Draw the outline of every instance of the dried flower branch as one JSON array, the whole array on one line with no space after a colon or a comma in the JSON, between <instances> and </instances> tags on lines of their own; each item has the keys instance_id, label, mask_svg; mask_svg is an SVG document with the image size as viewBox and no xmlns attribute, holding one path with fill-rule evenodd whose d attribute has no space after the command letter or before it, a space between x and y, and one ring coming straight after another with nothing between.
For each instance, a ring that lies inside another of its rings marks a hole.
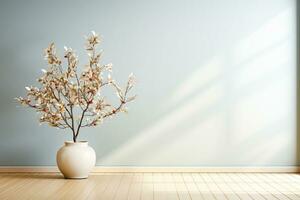
<instances>
[{"instance_id":1,"label":"dried flower branch","mask_svg":"<svg viewBox=\"0 0 300 200\"><path fill-rule=\"evenodd\" d=\"M92 31L92 34L86 38L86 50L89 57L89 62L80 74L77 69L78 65L78 59L76 54L71 48L65 47L64 57L66 60L67 66L64 68L60 59L57 55L54 43L52 43L45 50L45 58L49 65L48 70L42 69L43 74L37 81L41 84L40 88L34 87L24 87L27 91L26 97L22 97L16 98L20 104L35 109L40 115L39 121L42 123L47 123L51 126L63 129L68 128L72 130L73 137L73 141L76 142L81 127L90 127L99 125L105 118L112 116L120 112L127 112L124 105L134 100L136 95L128 97L128 94L134 85L134 78L131 73L124 91L109 74L112 70L112 64L102 65L100 63L101 55L96 48L100 43L99 35ZM116 91L117 96L119 100L119 105L115 106L106 101L101 95L101 88L106 86L112 86ZM103 77L104 72L108 72L107 78Z\"/></svg>"}]
</instances>

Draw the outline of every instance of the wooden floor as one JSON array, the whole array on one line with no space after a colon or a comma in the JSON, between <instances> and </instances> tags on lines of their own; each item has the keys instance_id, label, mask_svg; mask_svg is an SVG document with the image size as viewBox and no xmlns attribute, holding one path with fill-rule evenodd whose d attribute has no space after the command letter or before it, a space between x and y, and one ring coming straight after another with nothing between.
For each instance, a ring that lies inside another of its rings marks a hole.
<instances>
[{"instance_id":1,"label":"wooden floor","mask_svg":"<svg viewBox=\"0 0 300 200\"><path fill-rule=\"evenodd\" d=\"M221 199L227 199L231 200L240 199L250 200L263 199L285 199L300 200L300 174L266 173L104 173L91 175L89 179L77 180L72 180L64 179L60 174L54 173L29 173L25 174L7 173L0 173L0 200L9 199L9 200L20 199L36 199L40 200L47 199L73 199L122 200L191 200L210 199L214 200Z\"/></svg>"}]
</instances>

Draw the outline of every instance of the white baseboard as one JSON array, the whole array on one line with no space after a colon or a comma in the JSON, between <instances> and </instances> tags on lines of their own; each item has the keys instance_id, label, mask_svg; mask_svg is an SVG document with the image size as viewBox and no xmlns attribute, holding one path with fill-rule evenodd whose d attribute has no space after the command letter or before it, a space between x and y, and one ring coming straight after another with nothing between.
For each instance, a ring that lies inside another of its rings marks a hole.
<instances>
[{"instance_id":1,"label":"white baseboard","mask_svg":"<svg viewBox=\"0 0 300 200\"><path fill-rule=\"evenodd\" d=\"M162 172L160 173L169 172L174 172L181 173L188 172L192 173L201 172L206 173L204 172L227 173L258 173L300 173L300 166L293 166L271 167L107 167L97 166L93 169L92 173L122 173L145 172ZM0 166L0 173L26 173L43 172L47 173L48 172L60 172L56 166Z\"/></svg>"},{"instance_id":2,"label":"white baseboard","mask_svg":"<svg viewBox=\"0 0 300 200\"><path fill-rule=\"evenodd\" d=\"M201 172L213 172L217 173L220 172L224 173L229 172L233 173L238 172L279 172L300 172L300 167L293 167L97 167L92 171L95 172L179 172L177 173L186 172L194 173Z\"/></svg>"}]
</instances>

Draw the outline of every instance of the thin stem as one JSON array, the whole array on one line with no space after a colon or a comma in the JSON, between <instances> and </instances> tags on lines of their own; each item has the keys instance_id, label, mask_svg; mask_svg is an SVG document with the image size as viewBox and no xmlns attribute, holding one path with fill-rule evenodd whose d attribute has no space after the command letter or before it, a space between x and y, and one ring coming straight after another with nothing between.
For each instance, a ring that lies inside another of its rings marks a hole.
<instances>
[{"instance_id":1,"label":"thin stem","mask_svg":"<svg viewBox=\"0 0 300 200\"><path fill-rule=\"evenodd\" d=\"M72 121L72 125L69 124L66 116L64 116L61 112L60 114L62 118L64 121L72 131L73 137L73 141L76 142L76 136L74 128L74 123L73 114L72 105L70 105L71 107L71 113L67 108L67 106L63 105L65 109L69 115L69 119L70 117ZM58 103L61 100L57 97L56 96L52 88L53 87L49 87L51 91L53 96Z\"/></svg>"},{"instance_id":2,"label":"thin stem","mask_svg":"<svg viewBox=\"0 0 300 200\"><path fill-rule=\"evenodd\" d=\"M87 110L88 110L90 104L87 104L86 108L82 111L82 113L79 124L78 125L75 137L75 141L76 140L79 134L79 131L81 127L83 119Z\"/></svg>"},{"instance_id":3,"label":"thin stem","mask_svg":"<svg viewBox=\"0 0 300 200\"><path fill-rule=\"evenodd\" d=\"M73 107L74 106L70 105L71 116L72 130L73 134L73 141L76 142L76 137L74 137L75 136L74 125L74 118L73 111Z\"/></svg>"}]
</instances>

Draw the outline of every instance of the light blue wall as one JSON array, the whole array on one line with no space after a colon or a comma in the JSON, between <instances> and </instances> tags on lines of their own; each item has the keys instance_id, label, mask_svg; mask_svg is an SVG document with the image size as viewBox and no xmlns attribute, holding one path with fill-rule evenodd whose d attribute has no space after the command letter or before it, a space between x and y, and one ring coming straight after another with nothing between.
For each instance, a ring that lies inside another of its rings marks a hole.
<instances>
[{"instance_id":1,"label":"light blue wall","mask_svg":"<svg viewBox=\"0 0 300 200\"><path fill-rule=\"evenodd\" d=\"M129 115L122 114L113 120L106 121L100 128L82 130L80 138L88 140L97 152L97 164L109 166L116 165L145 166L285 166L297 164L296 101L296 0L226 0L148 1L144 0L114 1L0 1L0 165L55 165L55 153L65 140L71 139L70 132L53 129L44 125L39 126L34 111L18 107L12 98L24 94L24 86L34 84L36 79L46 65L42 57L42 50L53 40L61 53L64 45L73 47L78 53L82 64L86 60L83 49L84 40L82 36L92 30L99 32L103 36L104 62L112 62L115 68L114 73L117 79L124 82L130 72L135 72L138 84L135 91L139 96L137 101L130 105Z\"/></svg>"}]
</instances>

